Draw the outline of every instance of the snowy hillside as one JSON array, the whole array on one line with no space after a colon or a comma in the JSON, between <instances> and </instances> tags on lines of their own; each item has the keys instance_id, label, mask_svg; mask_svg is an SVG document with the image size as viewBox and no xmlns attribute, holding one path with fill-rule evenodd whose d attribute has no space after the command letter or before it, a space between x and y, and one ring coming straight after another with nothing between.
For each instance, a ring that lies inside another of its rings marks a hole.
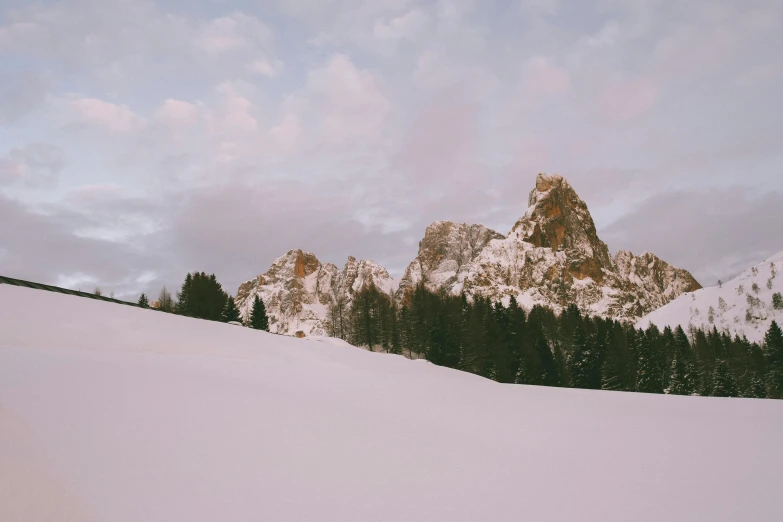
<instances>
[{"instance_id":1,"label":"snowy hillside","mask_svg":"<svg viewBox=\"0 0 783 522\"><path fill-rule=\"evenodd\" d=\"M421 521L778 521L783 510L783 451L783 401L664 396L506 385L403 357L367 352L333 339L284 337L234 326L42 291L0 285L0 521L34 521Z\"/></svg>"},{"instance_id":2,"label":"snowy hillside","mask_svg":"<svg viewBox=\"0 0 783 522\"><path fill-rule=\"evenodd\" d=\"M654 311L642 319L636 326L645 329L652 323L660 327L681 325L686 329L690 326L706 329L716 328L720 331L727 331L734 335L746 336L751 342L761 342L773 319L783 324L783 309L774 309L773 304L773 294L783 292L783 251L761 263L743 272L735 278L718 286L706 288L685 294L661 308Z\"/></svg>"}]
</instances>

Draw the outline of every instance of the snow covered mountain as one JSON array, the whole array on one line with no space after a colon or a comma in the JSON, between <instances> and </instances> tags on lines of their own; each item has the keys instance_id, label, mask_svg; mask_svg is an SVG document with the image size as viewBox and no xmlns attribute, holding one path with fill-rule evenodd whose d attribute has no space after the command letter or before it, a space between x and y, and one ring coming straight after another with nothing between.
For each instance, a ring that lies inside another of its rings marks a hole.
<instances>
[{"instance_id":1,"label":"snow covered mountain","mask_svg":"<svg viewBox=\"0 0 783 522\"><path fill-rule=\"evenodd\" d=\"M783 293L783 251L746 270L733 279L718 286L705 288L682 295L673 301L649 314L637 323L637 327L646 329L652 323L659 327L682 325L687 330L690 326L710 330L714 328L734 335L745 336L752 342L761 342L773 319L783 325L783 303L779 303L777 310L773 303L773 295Z\"/></svg>"},{"instance_id":2,"label":"snow covered mountain","mask_svg":"<svg viewBox=\"0 0 783 522\"><path fill-rule=\"evenodd\" d=\"M399 295L404 295L412 290L423 280L429 288L456 287L464 278L469 265L493 239L503 239L503 235L482 225L471 225L455 223L447 221L437 221L427 227L424 237L419 245L419 253L407 268L399 286Z\"/></svg>"},{"instance_id":3,"label":"snow covered mountain","mask_svg":"<svg viewBox=\"0 0 783 522\"><path fill-rule=\"evenodd\" d=\"M783 428L783 401L688 397L506 385L420 361L357 349L337 339L296 339L219 323L61 294L0 284L0 521L9 522L260 521L490 521L675 522L778 521L783 510L780 439Z\"/></svg>"},{"instance_id":4,"label":"snow covered mountain","mask_svg":"<svg viewBox=\"0 0 783 522\"><path fill-rule=\"evenodd\" d=\"M518 220L506 237L481 226L436 222L427 229L417 257L408 268L398 291L398 298L403 299L415 284L423 280L430 290L444 289L455 294L465 291L468 295L482 295L496 301L507 301L512 294L523 306L546 305L558 310L570 303L575 303L586 313L627 320L636 320L684 293L702 288L689 272L675 268L649 252L636 257L631 252L621 251L612 259L607 245L598 238L593 220L586 205L562 176L539 174L528 201L529 206L524 216Z\"/></svg>"},{"instance_id":5,"label":"snow covered mountain","mask_svg":"<svg viewBox=\"0 0 783 522\"><path fill-rule=\"evenodd\" d=\"M396 298L402 302L421 281L432 291L444 289L455 294L479 295L506 302L512 294L523 306L544 305L560 310L569 303L575 303L586 313L624 320L637 320L681 295L702 288L689 272L675 268L649 252L637 256L622 250L613 259L606 244L599 239L587 206L563 177L539 174L528 199L528 209L506 236L484 226L438 221L427 227L416 257L409 265L398 285L385 268L370 260L357 260L351 256L342 270L330 263L323 264L311 253L293 250L276 260L267 272L240 285L235 299L243 317L248 317L256 294L265 301L273 332L288 334L323 335L327 332L327 317L331 303L349 309L354 293L372 283L384 293L396 292Z\"/></svg>"},{"instance_id":6,"label":"snow covered mountain","mask_svg":"<svg viewBox=\"0 0 783 522\"><path fill-rule=\"evenodd\" d=\"M299 331L306 335L326 335L326 319L329 305L337 303L349 308L355 293L372 283L381 291L388 294L396 290L397 284L385 268L370 260L357 261L354 257L349 257L342 271L330 263L323 264L311 253L300 250L292 250L275 260L267 272L240 285L235 300L243 318L249 317L256 294L263 299L270 321L270 331L283 334L294 334Z\"/></svg>"}]
</instances>

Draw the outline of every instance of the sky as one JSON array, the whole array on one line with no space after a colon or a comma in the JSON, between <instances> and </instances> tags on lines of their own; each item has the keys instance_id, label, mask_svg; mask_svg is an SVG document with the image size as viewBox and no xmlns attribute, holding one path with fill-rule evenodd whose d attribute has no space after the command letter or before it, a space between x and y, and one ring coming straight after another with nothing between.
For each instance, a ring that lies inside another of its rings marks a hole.
<instances>
[{"instance_id":1,"label":"sky","mask_svg":"<svg viewBox=\"0 0 783 522\"><path fill-rule=\"evenodd\" d=\"M667 0L438 0L265 0L72 0L60 1L0 0L0 274L85 290L100 286L104 293L134 300L142 290L154 296L163 285L176 290L189 270L215 273L230 294L244 281L266 271L275 258L298 247L342 268L348 256L374 259L398 278L415 255L427 224L438 219L483 224L505 234L523 213L538 172L562 174L588 204L601 237L612 250L650 251L693 274L705 286L727 278L783 249L783 26L783 5L777 0L671 2Z\"/></svg>"}]
</instances>

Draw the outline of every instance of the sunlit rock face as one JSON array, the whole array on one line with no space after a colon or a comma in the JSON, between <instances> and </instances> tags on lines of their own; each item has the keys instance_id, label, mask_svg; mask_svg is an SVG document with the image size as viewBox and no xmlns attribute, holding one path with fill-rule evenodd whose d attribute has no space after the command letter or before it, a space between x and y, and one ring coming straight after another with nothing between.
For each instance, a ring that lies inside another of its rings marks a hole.
<instances>
[{"instance_id":1,"label":"sunlit rock face","mask_svg":"<svg viewBox=\"0 0 783 522\"><path fill-rule=\"evenodd\" d=\"M332 263L321 263L314 254L300 250L292 250L274 261L268 271L240 285L235 300L243 317L248 319L256 295L263 299L270 321L270 331L283 334L295 335L298 331L308 335L328 335L327 316L330 307L337 303L348 309L355 293L372 284L385 293L390 294L396 289L396 283L385 268L370 260L357 261L354 257L349 257L343 269L339 269Z\"/></svg>"},{"instance_id":2,"label":"sunlit rock face","mask_svg":"<svg viewBox=\"0 0 783 522\"><path fill-rule=\"evenodd\" d=\"M407 268L400 282L398 296L402 298L407 295L421 282L432 291L442 288L460 289L470 264L483 250L491 240L504 238L504 236L482 225L471 225L446 221L437 221L428 226L420 243L418 255Z\"/></svg>"},{"instance_id":3,"label":"sunlit rock face","mask_svg":"<svg viewBox=\"0 0 783 522\"><path fill-rule=\"evenodd\" d=\"M398 299L404 301L412 288L422 280L429 289L483 296L496 301L507 301L512 295L527 308L540 303L560 310L572 302L586 313L626 320L635 320L681 295L701 287L689 272L673 267L652 254L645 253L638 257L623 251L612 257L606 244L598 237L595 225L586 204L562 176L539 174L528 197L528 209L505 237L480 225L460 225L448 222L436 222L427 229L417 257L409 266L398 290ZM481 238L471 243L475 248L464 249L467 230L482 230L474 235Z\"/></svg>"}]
</instances>

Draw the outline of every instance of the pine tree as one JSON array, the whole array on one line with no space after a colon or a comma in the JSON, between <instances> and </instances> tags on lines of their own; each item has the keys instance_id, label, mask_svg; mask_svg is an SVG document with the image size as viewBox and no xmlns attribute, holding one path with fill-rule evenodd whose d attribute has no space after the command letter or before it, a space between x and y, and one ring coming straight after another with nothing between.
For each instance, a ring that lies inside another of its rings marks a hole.
<instances>
[{"instance_id":1,"label":"pine tree","mask_svg":"<svg viewBox=\"0 0 783 522\"><path fill-rule=\"evenodd\" d=\"M250 318L250 326L255 329L269 331L269 320L265 308L264 302L257 294L254 299L254 300Z\"/></svg>"},{"instance_id":2,"label":"pine tree","mask_svg":"<svg viewBox=\"0 0 783 522\"><path fill-rule=\"evenodd\" d=\"M226 302L226 304L221 316L221 321L226 323L231 322L240 322L241 320L240 314L233 297L229 296Z\"/></svg>"},{"instance_id":3,"label":"pine tree","mask_svg":"<svg viewBox=\"0 0 783 522\"><path fill-rule=\"evenodd\" d=\"M220 321L228 297L217 280L214 274L207 275L203 272L196 272L192 274L188 273L178 295L177 313L197 318Z\"/></svg>"},{"instance_id":4,"label":"pine tree","mask_svg":"<svg viewBox=\"0 0 783 522\"><path fill-rule=\"evenodd\" d=\"M725 360L720 360L715 366L712 382L712 396L717 397L738 397L739 393L734 379L729 368L729 366Z\"/></svg>"},{"instance_id":5,"label":"pine tree","mask_svg":"<svg viewBox=\"0 0 783 522\"><path fill-rule=\"evenodd\" d=\"M681 326L677 326L673 333L676 359L676 371L674 366L672 366L672 373L669 386L671 394L687 395L691 395L696 392L698 384L698 377L696 367L696 359L687 336ZM675 378L676 373L676 382L672 383Z\"/></svg>"},{"instance_id":6,"label":"pine tree","mask_svg":"<svg viewBox=\"0 0 783 522\"><path fill-rule=\"evenodd\" d=\"M178 313L183 315L194 316L191 306L191 300L196 296L191 296L193 289L193 280L192 275L188 273L178 295Z\"/></svg>"},{"instance_id":7,"label":"pine tree","mask_svg":"<svg viewBox=\"0 0 783 522\"><path fill-rule=\"evenodd\" d=\"M598 353L598 343L596 334L585 335L579 328L576 333L574 340L575 348L574 352L568 360L569 372L571 376L571 385L576 388L591 389L599 389L601 385L601 370Z\"/></svg>"},{"instance_id":8,"label":"pine tree","mask_svg":"<svg viewBox=\"0 0 783 522\"><path fill-rule=\"evenodd\" d=\"M149 306L149 302L147 296L143 293L142 293L139 298L138 303L139 306L144 308L148 308Z\"/></svg>"},{"instance_id":9,"label":"pine tree","mask_svg":"<svg viewBox=\"0 0 783 522\"><path fill-rule=\"evenodd\" d=\"M767 395L766 387L764 383L764 380L757 376L755 376L750 380L750 385L746 392L743 396L747 398L765 398Z\"/></svg>"},{"instance_id":10,"label":"pine tree","mask_svg":"<svg viewBox=\"0 0 783 522\"><path fill-rule=\"evenodd\" d=\"M654 352L652 335L646 334L642 334L637 337L637 347L636 351L638 356L637 368L636 389L637 392L651 393L663 393L663 388L661 378Z\"/></svg>"},{"instance_id":11,"label":"pine tree","mask_svg":"<svg viewBox=\"0 0 783 522\"><path fill-rule=\"evenodd\" d=\"M783 333L775 320L771 324L764 338L764 348L768 364L767 375L767 384L770 398L783 398Z\"/></svg>"},{"instance_id":12,"label":"pine tree","mask_svg":"<svg viewBox=\"0 0 783 522\"><path fill-rule=\"evenodd\" d=\"M692 395L695 390L695 384L692 375L693 371L692 366L688 363L686 358L678 353L672 361L670 380L668 391L669 394L678 395Z\"/></svg>"},{"instance_id":13,"label":"pine tree","mask_svg":"<svg viewBox=\"0 0 783 522\"><path fill-rule=\"evenodd\" d=\"M772 300L773 308L776 310L783 310L783 295L779 292L777 292L773 294L773 296Z\"/></svg>"}]
</instances>

